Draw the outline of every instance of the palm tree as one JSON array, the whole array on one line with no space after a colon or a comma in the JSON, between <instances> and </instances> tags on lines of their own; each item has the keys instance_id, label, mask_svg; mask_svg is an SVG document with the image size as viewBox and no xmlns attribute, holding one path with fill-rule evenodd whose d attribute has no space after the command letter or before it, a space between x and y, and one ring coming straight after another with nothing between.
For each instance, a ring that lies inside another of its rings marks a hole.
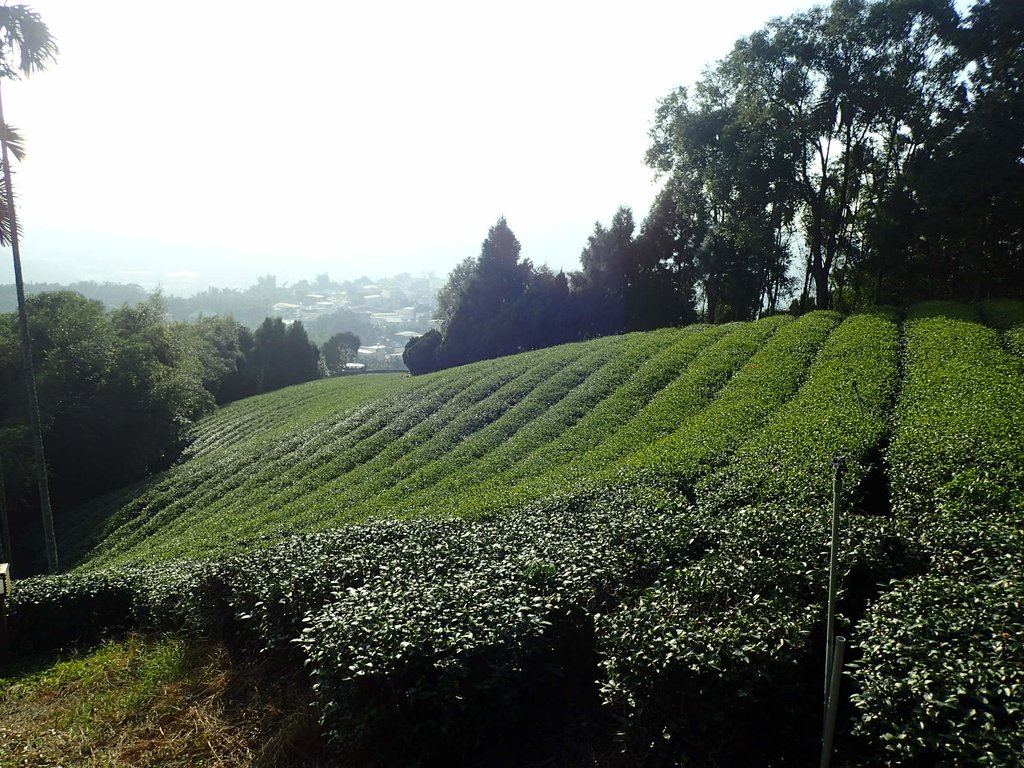
<instances>
[{"instance_id":1,"label":"palm tree","mask_svg":"<svg viewBox=\"0 0 1024 768\"><path fill-rule=\"evenodd\" d=\"M18 236L19 232L15 210L9 155L22 159L22 147L20 139L6 123L0 97L0 160L2 164L3 186L0 196L0 245L10 244L13 254L21 343L33 438L33 445L40 498L48 568L51 573L56 573L59 567L42 438L42 431L31 351ZM37 13L24 5L4 6L0 7L0 77L17 78L43 68L56 57L57 47L46 25Z\"/></svg>"}]
</instances>

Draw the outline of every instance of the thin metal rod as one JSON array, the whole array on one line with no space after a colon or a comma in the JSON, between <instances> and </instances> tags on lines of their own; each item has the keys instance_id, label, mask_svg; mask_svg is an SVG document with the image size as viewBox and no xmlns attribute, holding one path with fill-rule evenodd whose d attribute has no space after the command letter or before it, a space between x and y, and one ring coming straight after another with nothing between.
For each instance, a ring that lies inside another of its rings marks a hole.
<instances>
[{"instance_id":1,"label":"thin metal rod","mask_svg":"<svg viewBox=\"0 0 1024 768\"><path fill-rule=\"evenodd\" d=\"M840 636L836 638L834 651L832 655L833 663L830 673L829 697L826 710L823 730L822 751L820 768L829 768L832 755L838 706L845 645L846 639Z\"/></svg>"},{"instance_id":2,"label":"thin metal rod","mask_svg":"<svg viewBox=\"0 0 1024 768\"><path fill-rule=\"evenodd\" d=\"M831 538L826 625L826 651L824 701L824 707L828 706L835 639L835 618L838 583L838 558L840 515L840 503L843 475L845 471L845 458L837 455L833 460L833 496Z\"/></svg>"}]
</instances>

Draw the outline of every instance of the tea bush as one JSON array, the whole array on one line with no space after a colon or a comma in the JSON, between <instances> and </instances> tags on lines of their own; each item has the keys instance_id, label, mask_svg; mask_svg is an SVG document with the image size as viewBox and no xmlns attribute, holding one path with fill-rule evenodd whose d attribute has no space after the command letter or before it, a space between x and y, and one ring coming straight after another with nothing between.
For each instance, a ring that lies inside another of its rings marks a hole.
<instances>
[{"instance_id":1,"label":"tea bush","mask_svg":"<svg viewBox=\"0 0 1024 768\"><path fill-rule=\"evenodd\" d=\"M516 430L503 446L496 446L488 430L470 431L453 437L446 447L441 445L431 464L421 468L427 477L416 476L413 486L398 484L386 490L375 503L401 509L403 514L420 512L436 505L439 499L446 499L448 510L464 512L463 503L479 494L481 482L507 466L506 461L512 454L500 447L513 446L525 460L533 459L533 453L592 409L598 408L624 384L640 365L654 357L667 340L677 340L680 332L673 330L650 334L621 337L612 348L602 344L603 352L600 365L591 364L586 372L580 370L570 379L565 379L565 361L554 363L561 368L559 393L545 392L546 407L541 412L538 393L532 393L523 404L539 418L534 429L527 429L522 435ZM489 447L500 448L494 455L487 451ZM435 484L428 482L431 475L440 481ZM463 448L453 453L452 448Z\"/></svg>"},{"instance_id":2,"label":"tea bush","mask_svg":"<svg viewBox=\"0 0 1024 768\"><path fill-rule=\"evenodd\" d=\"M832 460L837 455L845 456L844 505L848 508L857 501L858 492L873 463L881 460L880 446L885 442L898 379L899 329L895 311L882 309L848 317L827 339L798 393L772 416L765 428L741 446L732 464L698 483L698 498L719 508L730 508L746 503L778 503L826 508L831 501L833 482Z\"/></svg>"},{"instance_id":3,"label":"tea bush","mask_svg":"<svg viewBox=\"0 0 1024 768\"><path fill-rule=\"evenodd\" d=\"M885 751L889 764L1006 766L1017 764L1024 753L1024 583L1018 571L1022 551L1018 543L1015 568L996 581L965 579L960 573L927 575L900 583L881 598L857 629L857 634L864 637L863 656L854 673L861 691L853 698L861 714L856 732Z\"/></svg>"},{"instance_id":4,"label":"tea bush","mask_svg":"<svg viewBox=\"0 0 1024 768\"><path fill-rule=\"evenodd\" d=\"M629 469L653 469L691 485L704 474L727 463L739 446L757 430L787 400L796 392L818 350L839 322L839 314L817 310L783 326L730 380L708 407L682 422L673 433L634 454L625 465Z\"/></svg>"},{"instance_id":5,"label":"tea bush","mask_svg":"<svg viewBox=\"0 0 1024 768\"><path fill-rule=\"evenodd\" d=\"M657 509L631 490L607 488L475 522L459 520L380 521L317 534L308 534L217 561L178 561L140 568L121 568L19 581L11 619L21 649L31 637L42 643L66 644L137 626L217 634L239 651L276 654L306 664L314 679L327 733L344 747L366 748L384 732L405 763L414 755L493 742L492 724L530 719L566 679L590 691L597 671L591 617L647 585L659 574L701 552L708 544L685 510ZM401 739L392 735L398 724L405 724Z\"/></svg>"},{"instance_id":6,"label":"tea bush","mask_svg":"<svg viewBox=\"0 0 1024 768\"><path fill-rule=\"evenodd\" d=\"M1005 300L991 300L982 302L980 306L983 318L988 325L1003 332L1004 343L1010 351L1024 357L1024 301L1003 299Z\"/></svg>"},{"instance_id":7,"label":"tea bush","mask_svg":"<svg viewBox=\"0 0 1024 768\"><path fill-rule=\"evenodd\" d=\"M601 453L620 431L631 432L630 427L642 419L644 402L658 402L669 392L675 391L681 367L689 362L685 370L704 368L702 362L707 354L715 358L723 334L740 333L736 327L703 328L696 336L689 335L660 354L624 360L622 386L600 398L594 396L600 381L589 379L550 412L558 427L530 446L530 451L510 467L493 466L473 492L458 499L456 511L464 514L489 509L512 508L529 500L539 498L566 487L575 487L580 479L585 481L606 468L607 462L589 460L593 455ZM759 328L756 332L740 335L764 339L765 332ZM464 474L464 470L452 475L457 479ZM436 490L443 492L448 486L443 484Z\"/></svg>"},{"instance_id":8,"label":"tea bush","mask_svg":"<svg viewBox=\"0 0 1024 768\"><path fill-rule=\"evenodd\" d=\"M966 306L953 304L923 304L911 310L906 323L905 376L896 411L895 435L888 456L895 510L911 518L931 509L942 494L975 493L975 503L982 502L977 492L994 493L999 500L1008 494L1019 501L1024 486L1024 422L1018 417L1024 410L1024 365L1001 347L997 332L974 321L974 312Z\"/></svg>"},{"instance_id":9,"label":"tea bush","mask_svg":"<svg viewBox=\"0 0 1024 768\"><path fill-rule=\"evenodd\" d=\"M305 667L315 684L325 732L355 760L434 765L488 755L577 719L598 718L603 737L620 730L624 764L797 764L814 757L820 718L829 472L820 469L837 451L849 456L851 493L888 437L895 517L849 516L844 526L841 630L848 633L856 698L840 726L850 762L924 764L1010 763L1021 735L1021 526L1024 507L1021 362L999 331L976 323L978 307L933 303L912 309L898 345L896 317L888 310L841 319L830 312L593 340L418 377L329 380L234 404L203 424L190 458L122 498L94 555L77 573L18 582L11 604L12 638L19 652L81 642L136 626L215 634L238 654L271 655ZM1014 306L989 302L979 306L988 323L1008 329ZM685 495L695 489L704 506L690 506Z\"/></svg>"},{"instance_id":10,"label":"tea bush","mask_svg":"<svg viewBox=\"0 0 1024 768\"><path fill-rule=\"evenodd\" d=\"M629 374L619 362L620 358L632 359L632 350L622 350L616 345L603 345L574 361L561 361L559 372L542 383L502 416L473 434L471 440L465 440L461 434L446 446L437 444L435 453L400 479L389 484L380 483L375 496L378 504L400 506L406 510L419 506L429 506L433 498L448 495L474 485L503 467L507 467L558 432L558 422L577 389L591 378L599 378L607 382L608 391L614 391ZM425 492L418 500L415 494Z\"/></svg>"},{"instance_id":11,"label":"tea bush","mask_svg":"<svg viewBox=\"0 0 1024 768\"><path fill-rule=\"evenodd\" d=\"M435 535L424 535L391 552L390 567L359 588L350 589L310 621L301 639L322 705L325 726L336 741L349 748L378 744L385 734L394 742L398 723L406 759L425 750L450 749L454 738L463 749L494 738L494 725L528 718L537 702L536 690L566 679L592 680L597 668L586 666L593 653L592 613L612 607L670 565L687 560L706 546L705 538L687 524L687 515L644 508L608 490L603 497L575 498L477 523L436 523Z\"/></svg>"},{"instance_id":12,"label":"tea bush","mask_svg":"<svg viewBox=\"0 0 1024 768\"><path fill-rule=\"evenodd\" d=\"M10 597L9 606L10 643L16 653L27 655L95 641L110 632L122 631L134 626L133 604L135 588L127 574L114 571L93 573L86 576L65 575L36 577L17 581Z\"/></svg>"},{"instance_id":13,"label":"tea bush","mask_svg":"<svg viewBox=\"0 0 1024 768\"><path fill-rule=\"evenodd\" d=\"M776 316L753 323L738 323L719 327L726 333L683 370L642 409L616 431L610 431L603 441L592 449L572 458L563 466L552 471L549 476L585 478L595 476L605 479L620 477L619 467L633 454L676 430L679 424L705 408L738 370L777 333L779 329L792 321L789 316Z\"/></svg>"},{"instance_id":14,"label":"tea bush","mask_svg":"<svg viewBox=\"0 0 1024 768\"><path fill-rule=\"evenodd\" d=\"M639 399L628 385L581 419L580 423L535 451L529 459L507 473L498 473L478 490L472 501L496 509L512 507L526 499L542 497L555 488L585 489L597 482L627 482L640 487L655 487L663 484L663 480L635 463L624 471L621 466L630 464L631 456L674 431L681 422L703 410L735 373L783 327L793 321L789 316L776 316L753 323L735 324L709 329L701 334L702 351L643 407L638 410Z\"/></svg>"},{"instance_id":15,"label":"tea bush","mask_svg":"<svg viewBox=\"0 0 1024 768\"><path fill-rule=\"evenodd\" d=\"M470 482L446 492L452 503L442 497L432 479L471 477L473 464L488 465L490 453L517 438L520 430L538 420L554 428L588 413L654 363L670 370L676 343L705 329L695 328L605 338L481 363L424 377L387 383L381 400L368 404L337 394L338 400L351 406L332 419L324 403L311 404L305 395L300 398L315 415L310 416L281 400L281 418L294 418L297 428L273 419L255 429L253 439L207 439L193 457L122 505L106 526L103 543L89 555L89 568L124 563L138 556L150 559L202 555L214 556L231 551L231 542L276 533L281 535L429 508L451 508L479 492L478 483ZM354 378L336 382L319 392L339 393ZM210 422L214 431L225 429L225 421ZM548 418L557 410L563 417Z\"/></svg>"},{"instance_id":16,"label":"tea bush","mask_svg":"<svg viewBox=\"0 0 1024 768\"><path fill-rule=\"evenodd\" d=\"M858 710L857 733L892 764L937 765L1008 765L1017 762L1024 746L1024 610L1024 585L1018 568L1024 554L1024 428L1018 415L1024 410L1024 369L1020 360L1002 347L997 332L976 323L972 309L957 304L929 304L912 309L906 326L905 379L897 408L896 433L890 453L895 508L906 526L916 532L932 565L927 573L896 582L871 608L856 630L861 657L853 672L861 691L853 698Z\"/></svg>"},{"instance_id":17,"label":"tea bush","mask_svg":"<svg viewBox=\"0 0 1024 768\"><path fill-rule=\"evenodd\" d=\"M665 573L658 583L597 621L598 641L605 665L604 697L621 718L626 750L648 764L690 764L711 765L766 764L787 756L796 763L807 763L815 755L817 730L806 726L820 717L829 533L828 516L824 511L746 508L709 519L709 536L715 543L701 559ZM856 517L844 524L841 566L840 627L858 616L878 585L908 568L908 549L892 524L877 518Z\"/></svg>"},{"instance_id":18,"label":"tea bush","mask_svg":"<svg viewBox=\"0 0 1024 768\"><path fill-rule=\"evenodd\" d=\"M384 503L393 503L407 510L431 505L437 497L455 497L458 511L467 512L491 508L495 502L488 495L488 489L516 490L516 501L521 502L527 494L520 491L523 481L544 478L560 460L569 462L573 447L583 440L605 439L619 425L674 378L691 360L727 330L694 326L666 335L659 335L651 345L632 344L615 356L610 365L592 371L575 386L562 392L560 399L546 406L542 414L493 451L474 460L460 462L458 452L447 456L435 484L416 488L418 495L402 499L405 488L397 487L381 498ZM550 479L540 484L547 493L557 484ZM477 444L475 439L467 447L472 448Z\"/></svg>"}]
</instances>

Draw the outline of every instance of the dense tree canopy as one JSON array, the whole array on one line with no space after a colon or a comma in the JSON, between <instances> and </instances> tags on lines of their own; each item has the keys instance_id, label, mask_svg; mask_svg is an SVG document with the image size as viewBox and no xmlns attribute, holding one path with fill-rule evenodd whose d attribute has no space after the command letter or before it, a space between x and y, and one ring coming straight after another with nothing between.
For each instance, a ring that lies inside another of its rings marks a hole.
<instances>
[{"instance_id":1,"label":"dense tree canopy","mask_svg":"<svg viewBox=\"0 0 1024 768\"><path fill-rule=\"evenodd\" d=\"M178 323L177 327L189 338L194 355L201 366L203 384L220 405L255 394L259 390L253 365L254 337L251 331L232 317L210 317L202 317L192 323Z\"/></svg>"},{"instance_id":2,"label":"dense tree canopy","mask_svg":"<svg viewBox=\"0 0 1024 768\"><path fill-rule=\"evenodd\" d=\"M680 217L698 220L705 233L695 253L698 277L710 320L772 309L787 289L786 269L792 261L802 261L804 306L854 305L874 301L905 302L916 298L957 295L968 289L972 298L1020 290L1022 161L1020 69L1024 57L1023 6L1007 0L978 1L962 19L946 0L836 0L830 5L773 21L740 42L691 89L678 89L662 101L657 112L648 162L663 174Z\"/></svg>"},{"instance_id":3,"label":"dense tree canopy","mask_svg":"<svg viewBox=\"0 0 1024 768\"><path fill-rule=\"evenodd\" d=\"M403 361L411 374L415 375L432 372L438 370L440 366L438 354L443 338L437 330L432 329L422 336L408 341L403 352Z\"/></svg>"},{"instance_id":4,"label":"dense tree canopy","mask_svg":"<svg viewBox=\"0 0 1024 768\"><path fill-rule=\"evenodd\" d=\"M310 342L301 322L297 321L287 324L280 318L267 318L254 333L252 360L259 392L269 391L318 378L320 374L319 363L319 352L315 344Z\"/></svg>"},{"instance_id":5,"label":"dense tree canopy","mask_svg":"<svg viewBox=\"0 0 1024 768\"><path fill-rule=\"evenodd\" d=\"M531 279L533 268L528 260L520 260L521 245L503 217L490 230L481 247L481 255L470 264L464 262L456 268L443 292L455 297L443 342L438 353L445 367L508 354L528 347L520 337L516 321L520 302Z\"/></svg>"},{"instance_id":6,"label":"dense tree canopy","mask_svg":"<svg viewBox=\"0 0 1024 768\"><path fill-rule=\"evenodd\" d=\"M608 228L598 222L581 257L583 270L567 276L520 258L521 246L503 218L491 229L478 257L465 259L453 270L439 295L437 320L440 330L408 343L404 357L407 367L415 374L512 353L635 328L650 328L692 321L692 271L677 248L678 233L673 232L674 218L652 216L638 238L634 238L635 224L629 208L619 208Z\"/></svg>"},{"instance_id":7,"label":"dense tree canopy","mask_svg":"<svg viewBox=\"0 0 1024 768\"><path fill-rule=\"evenodd\" d=\"M191 424L214 407L214 399L202 383L202 366L190 353L188 341L175 327L163 323L160 299L108 313L101 303L67 292L35 295L28 300L33 355L53 502L57 510L143 477L147 473L167 466L186 444ZM23 366L18 344L17 317L13 314L0 317L0 453L13 529L34 528L35 515L27 512L35 506L28 436L28 407L22 383ZM32 550L42 537L18 536L18 543Z\"/></svg>"},{"instance_id":8,"label":"dense tree canopy","mask_svg":"<svg viewBox=\"0 0 1024 768\"><path fill-rule=\"evenodd\" d=\"M628 327L626 300L634 283L637 267L634 238L635 224L630 208L621 207L613 217L608 228L596 221L594 230L580 256L582 271L573 274L571 283L574 290L593 311L589 320L590 329L601 335L621 332Z\"/></svg>"},{"instance_id":9,"label":"dense tree canopy","mask_svg":"<svg viewBox=\"0 0 1024 768\"><path fill-rule=\"evenodd\" d=\"M451 271L445 284L438 293L437 300L437 307L434 317L442 335L447 333L453 321L456 311L461 305L471 280L477 272L477 256L467 256Z\"/></svg>"},{"instance_id":10,"label":"dense tree canopy","mask_svg":"<svg viewBox=\"0 0 1024 768\"><path fill-rule=\"evenodd\" d=\"M69 507L139 479L174 462L189 441L193 423L222 403L319 376L319 351L307 339L300 323L285 326L280 320L267 320L255 335L231 318L204 318L192 323L168 323L162 298L156 294L144 302L109 311L99 302L69 291L36 294L28 298L30 332L52 497L57 517ZM7 504L11 512L21 573L37 568L42 538L36 516L28 511L36 506L31 444L16 313L0 315L0 458Z\"/></svg>"}]
</instances>

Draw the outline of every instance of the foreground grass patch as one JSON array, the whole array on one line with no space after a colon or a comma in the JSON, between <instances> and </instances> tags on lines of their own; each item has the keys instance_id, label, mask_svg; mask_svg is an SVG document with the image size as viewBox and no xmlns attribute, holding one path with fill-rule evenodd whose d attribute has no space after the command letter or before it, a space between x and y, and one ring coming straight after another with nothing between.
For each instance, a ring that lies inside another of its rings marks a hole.
<instances>
[{"instance_id":1,"label":"foreground grass patch","mask_svg":"<svg viewBox=\"0 0 1024 768\"><path fill-rule=\"evenodd\" d=\"M319 757L318 735L302 698L303 686L290 686L291 679L259 669L231 669L223 649L209 643L193 648L175 636L150 637L135 634L119 641L110 641L90 651L57 660L36 659L0 672L0 766L222 766L285 765Z\"/></svg>"}]
</instances>

